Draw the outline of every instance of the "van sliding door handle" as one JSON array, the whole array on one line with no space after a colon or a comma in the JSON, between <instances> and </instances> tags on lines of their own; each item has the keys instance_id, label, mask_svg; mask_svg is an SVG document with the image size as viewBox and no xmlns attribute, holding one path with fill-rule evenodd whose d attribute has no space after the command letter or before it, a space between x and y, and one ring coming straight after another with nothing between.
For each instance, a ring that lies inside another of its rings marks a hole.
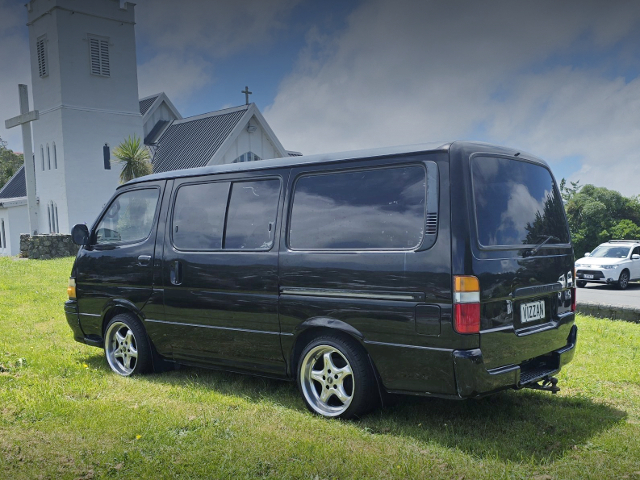
<instances>
[{"instance_id":1,"label":"van sliding door handle","mask_svg":"<svg viewBox=\"0 0 640 480\"><path fill-rule=\"evenodd\" d=\"M170 282L174 285L180 285L182 282L182 267L180 261L176 260L171 264L170 269Z\"/></svg>"},{"instance_id":2,"label":"van sliding door handle","mask_svg":"<svg viewBox=\"0 0 640 480\"><path fill-rule=\"evenodd\" d=\"M138 258L138 264L141 266L148 266L151 260L151 255L140 255Z\"/></svg>"}]
</instances>

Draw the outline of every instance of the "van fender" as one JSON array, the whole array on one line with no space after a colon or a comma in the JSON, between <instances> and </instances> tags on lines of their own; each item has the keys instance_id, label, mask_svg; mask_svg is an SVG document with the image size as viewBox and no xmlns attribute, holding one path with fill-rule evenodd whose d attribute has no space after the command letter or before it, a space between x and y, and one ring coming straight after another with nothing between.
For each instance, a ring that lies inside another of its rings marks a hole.
<instances>
[{"instance_id":1,"label":"van fender","mask_svg":"<svg viewBox=\"0 0 640 480\"><path fill-rule=\"evenodd\" d=\"M328 317L313 317L299 324L294 331L294 336L297 337L304 331L314 327L322 327L342 331L357 338L362 342L364 340L364 336L361 332L351 325L343 321Z\"/></svg>"},{"instance_id":2,"label":"van fender","mask_svg":"<svg viewBox=\"0 0 640 480\"><path fill-rule=\"evenodd\" d=\"M364 335L358 330L346 322L329 317L312 317L297 325L293 332L293 340L290 347L288 365L289 375L295 378L295 369L297 365L297 359L306 344L311 341L312 335L310 335L310 330L319 330L327 333L336 332L340 332L355 340L364 348Z\"/></svg>"},{"instance_id":3,"label":"van fender","mask_svg":"<svg viewBox=\"0 0 640 480\"><path fill-rule=\"evenodd\" d=\"M112 298L105 304L101 313L102 321L102 330L103 338L105 328L110 319L121 313L130 313L134 315L143 323L144 316L141 310L132 302L126 299L120 298Z\"/></svg>"}]
</instances>

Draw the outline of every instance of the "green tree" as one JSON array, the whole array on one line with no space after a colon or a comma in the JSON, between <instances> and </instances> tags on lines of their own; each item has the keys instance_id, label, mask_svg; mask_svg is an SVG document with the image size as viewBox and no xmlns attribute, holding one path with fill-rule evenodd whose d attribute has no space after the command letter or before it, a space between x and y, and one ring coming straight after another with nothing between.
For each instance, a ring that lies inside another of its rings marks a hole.
<instances>
[{"instance_id":1,"label":"green tree","mask_svg":"<svg viewBox=\"0 0 640 480\"><path fill-rule=\"evenodd\" d=\"M626 197L614 190L595 186L590 184L579 187L577 182L572 182L570 188L566 188L566 183L561 182L562 191L565 202L565 207L575 249L576 255L580 256L585 252L593 250L598 244L611 239L625 239L640 238L640 203L637 197Z\"/></svg>"},{"instance_id":2,"label":"green tree","mask_svg":"<svg viewBox=\"0 0 640 480\"><path fill-rule=\"evenodd\" d=\"M0 136L0 187L1 189L23 164L23 155L14 153L14 152L6 147L7 143Z\"/></svg>"},{"instance_id":3,"label":"green tree","mask_svg":"<svg viewBox=\"0 0 640 480\"><path fill-rule=\"evenodd\" d=\"M616 225L610 229L610 231L612 238L628 240L633 239L640 239L640 226L637 225L630 220L626 219L623 219Z\"/></svg>"},{"instance_id":4,"label":"green tree","mask_svg":"<svg viewBox=\"0 0 640 480\"><path fill-rule=\"evenodd\" d=\"M142 144L141 138L134 135L132 138L131 135L113 150L113 154L118 162L122 164L122 170L120 174L120 179L121 183L125 183L135 178L150 174L152 173L152 165L150 161L150 156L149 152Z\"/></svg>"}]
</instances>

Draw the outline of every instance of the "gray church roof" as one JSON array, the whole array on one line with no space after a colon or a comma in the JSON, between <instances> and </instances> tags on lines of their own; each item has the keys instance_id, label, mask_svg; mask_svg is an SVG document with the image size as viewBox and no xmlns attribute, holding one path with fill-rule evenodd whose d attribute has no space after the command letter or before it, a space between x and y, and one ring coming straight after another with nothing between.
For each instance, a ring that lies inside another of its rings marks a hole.
<instances>
[{"instance_id":1,"label":"gray church roof","mask_svg":"<svg viewBox=\"0 0 640 480\"><path fill-rule=\"evenodd\" d=\"M26 182L24 172L24 166L23 164L9 180L0 190L0 199L23 197L27 196L26 189Z\"/></svg>"},{"instance_id":2,"label":"gray church roof","mask_svg":"<svg viewBox=\"0 0 640 480\"><path fill-rule=\"evenodd\" d=\"M139 101L139 106L141 115L144 115L152 105L158 97L161 94L157 94L157 95L145 98Z\"/></svg>"},{"instance_id":3,"label":"gray church roof","mask_svg":"<svg viewBox=\"0 0 640 480\"><path fill-rule=\"evenodd\" d=\"M165 130L157 141L158 146L153 158L153 171L156 173L179 169L201 167L206 165L229 136L250 106L246 106L231 108L193 117L175 121Z\"/></svg>"}]
</instances>

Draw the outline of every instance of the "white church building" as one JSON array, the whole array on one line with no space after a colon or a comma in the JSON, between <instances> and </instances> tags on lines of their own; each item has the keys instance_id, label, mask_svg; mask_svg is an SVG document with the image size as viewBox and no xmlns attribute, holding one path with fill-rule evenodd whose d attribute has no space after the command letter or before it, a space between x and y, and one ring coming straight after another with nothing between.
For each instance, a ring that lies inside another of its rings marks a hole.
<instances>
[{"instance_id":1,"label":"white church building","mask_svg":"<svg viewBox=\"0 0 640 480\"><path fill-rule=\"evenodd\" d=\"M111 0L31 0L27 5L32 84L33 109L39 111L39 118L30 123L32 128L37 216L37 234L68 233L75 223L92 223L119 183L120 165L112 160L111 151L129 136L140 136L151 152L154 172L288 156L301 154L286 151L256 106L248 101L244 105L183 119L166 94L162 93L140 99L138 95L134 4ZM0 255L18 255L20 234L30 232L24 165L0 190Z\"/></svg>"}]
</instances>

